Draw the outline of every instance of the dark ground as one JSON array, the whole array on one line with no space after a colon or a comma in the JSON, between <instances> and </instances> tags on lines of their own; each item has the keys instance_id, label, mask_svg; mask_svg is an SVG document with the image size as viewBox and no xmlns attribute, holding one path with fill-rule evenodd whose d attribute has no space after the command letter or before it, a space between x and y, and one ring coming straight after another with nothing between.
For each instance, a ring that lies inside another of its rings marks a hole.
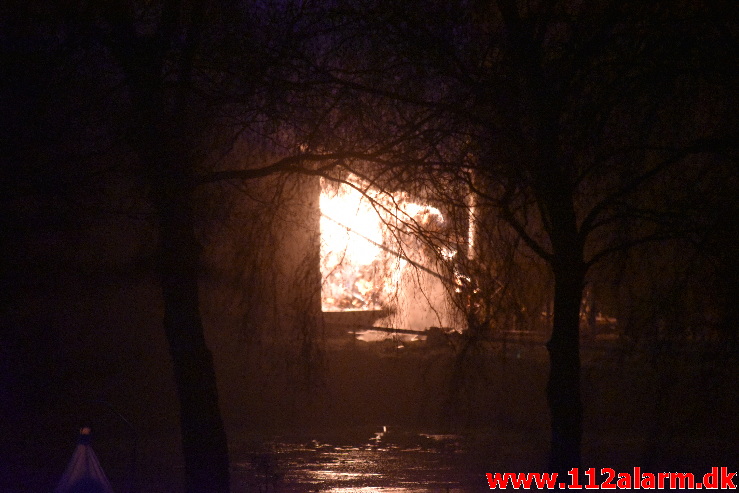
<instances>
[{"instance_id":1,"label":"dark ground","mask_svg":"<svg viewBox=\"0 0 739 493\"><path fill-rule=\"evenodd\" d=\"M286 391L286 387L265 385L267 381L287 381L276 375L234 375L221 370L223 410L229 432L234 491L250 491L273 469L275 491L300 491L307 486L324 491L391 491L390 487L404 487L408 491L483 491L486 471L532 472L545 470L549 428L544 393L546 362L544 349L537 345L489 346L465 366L465 377L454 381L454 365L448 351L428 349L421 344L400 349L389 343L356 343L330 341L323 384L301 392ZM0 492L49 492L61 475L72 452L78 428L85 422L94 427L94 448L116 491L128 491L131 476L140 492L181 491L182 469L173 391L166 358L146 360L132 366L124 357L56 362L58 372L25 376L39 388L5 404L0 451ZM627 471L638 465L650 471L682 471L702 474L715 465L737 470L739 453L737 360L722 355L720 348L678 347L658 353L622 350L622 345L612 341L587 346L584 353L585 439L583 449L585 465ZM136 434L112 411L110 406L128 418ZM97 393L106 403L88 401ZM391 432L376 440L384 425ZM132 462L134 442L137 446L135 471ZM255 393L244 392L246 387L258 389ZM38 387L45 377L50 385ZM436 441L428 436L447 437Z\"/></svg>"}]
</instances>

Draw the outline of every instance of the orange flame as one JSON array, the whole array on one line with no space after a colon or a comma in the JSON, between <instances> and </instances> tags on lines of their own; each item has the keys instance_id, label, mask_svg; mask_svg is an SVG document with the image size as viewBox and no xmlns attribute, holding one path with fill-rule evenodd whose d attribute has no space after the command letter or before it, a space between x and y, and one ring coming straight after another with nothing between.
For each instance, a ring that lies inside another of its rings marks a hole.
<instances>
[{"instance_id":1,"label":"orange flame","mask_svg":"<svg viewBox=\"0 0 739 493\"><path fill-rule=\"evenodd\" d=\"M322 307L324 311L359 310L377 310L389 307L403 277L403 272L409 264L419 265L413 258L423 256L418 252L419 244L413 240L413 235L399 233L404 227L412 229L419 228L429 231L437 231L442 227L444 219L440 211L432 206L411 202L405 194L389 194L372 189L355 177L350 177L347 182L337 185L322 181L320 204L322 294ZM448 251L445 256L453 256L456 252Z\"/></svg>"}]
</instances>

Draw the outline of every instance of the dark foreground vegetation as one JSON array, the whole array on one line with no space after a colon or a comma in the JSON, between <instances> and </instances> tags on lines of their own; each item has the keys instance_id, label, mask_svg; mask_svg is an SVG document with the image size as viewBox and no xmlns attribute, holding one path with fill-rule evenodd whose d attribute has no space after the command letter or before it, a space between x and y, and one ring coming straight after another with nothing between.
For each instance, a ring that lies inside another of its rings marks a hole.
<instances>
[{"instance_id":1,"label":"dark foreground vegetation","mask_svg":"<svg viewBox=\"0 0 739 493\"><path fill-rule=\"evenodd\" d=\"M119 488L132 476L152 490L161 481L189 493L228 492L234 482L243 437L297 429L400 425L459 430L491 439L473 446L487 464L563 472L595 461L658 468L723 466L736 457L736 364L739 330L737 304L739 191L737 93L737 10L733 1L439 1L423 2L263 0L230 2L121 0L117 1L11 2L0 7L0 223L2 243L0 346L1 476L8 489L48 489L63 465L81 421L93 420L101 454ZM460 329L425 348L345 347L325 322L322 300L320 191L324 183L350 185L370 199L400 247L394 256L439 279ZM428 210L408 215L376 198L378 193L422 201ZM527 340L499 345L511 333L531 334ZM612 325L606 333L597 331L599 317Z\"/></svg>"}]
</instances>

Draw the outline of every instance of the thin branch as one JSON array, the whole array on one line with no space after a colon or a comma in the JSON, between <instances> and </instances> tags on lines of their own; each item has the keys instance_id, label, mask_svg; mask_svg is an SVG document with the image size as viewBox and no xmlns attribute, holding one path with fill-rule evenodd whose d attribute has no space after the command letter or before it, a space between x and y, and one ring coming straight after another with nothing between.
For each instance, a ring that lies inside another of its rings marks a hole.
<instances>
[{"instance_id":1,"label":"thin branch","mask_svg":"<svg viewBox=\"0 0 739 493\"><path fill-rule=\"evenodd\" d=\"M676 232L666 232L656 233L638 238L628 241L619 242L601 250L593 255L590 259L585 262L586 269L588 269L602 260L606 257L611 255L629 250L637 246L652 243L658 243L670 240L676 240L685 239L687 231L678 231Z\"/></svg>"},{"instance_id":2,"label":"thin branch","mask_svg":"<svg viewBox=\"0 0 739 493\"><path fill-rule=\"evenodd\" d=\"M315 154L298 154L285 157L267 166L256 168L238 169L215 171L196 177L196 184L207 184L230 180L251 180L268 176L279 173L291 172L322 176L326 169L338 166L339 162L346 160L362 160L370 162L386 163L386 161L380 158L374 153L348 152L336 152L338 153ZM315 163L318 162L330 162L326 168L312 169L304 166L308 163Z\"/></svg>"},{"instance_id":3,"label":"thin branch","mask_svg":"<svg viewBox=\"0 0 739 493\"><path fill-rule=\"evenodd\" d=\"M596 222L599 215L618 203L625 197L638 191L642 185L655 177L668 168L678 163L685 158L693 154L710 153L717 153L721 151L736 148L736 142L739 141L739 136L727 136L723 138L713 138L701 139L673 154L647 171L632 179L594 206L582 221L580 229L580 237L583 241L600 223Z\"/></svg>"}]
</instances>

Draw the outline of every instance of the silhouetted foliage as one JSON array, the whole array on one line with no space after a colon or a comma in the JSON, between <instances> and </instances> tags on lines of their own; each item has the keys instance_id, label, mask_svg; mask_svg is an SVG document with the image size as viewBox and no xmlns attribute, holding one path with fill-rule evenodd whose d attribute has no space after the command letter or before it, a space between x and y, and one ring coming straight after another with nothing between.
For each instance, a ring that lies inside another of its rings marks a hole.
<instances>
[{"instance_id":1,"label":"silhouetted foliage","mask_svg":"<svg viewBox=\"0 0 739 493\"><path fill-rule=\"evenodd\" d=\"M244 231L218 228L240 213L249 226L243 248L215 254L245 266L231 280L249 285L242 306L245 343L277 348L285 341L264 322L279 305L259 305L265 290L295 311L279 314L297 328L290 335L308 362L317 360L315 292L303 297L299 284L261 282L301 264L292 277L313 286L318 268L314 249L301 262L269 243L313 244L316 230L292 239L291 210L281 199L316 192L317 176L345 183L349 172L388 192L406 191L442 208L452 224L444 232L424 227L414 218L403 218L396 234L418 237L421 251L436 252L447 246L457 249L457 259L438 261L468 322L467 342L480 341L505 328L542 323L541 312L551 316L549 403L551 414L551 468L561 472L581 465L582 413L580 349L583 291L618 310L619 324L633 340L646 339L644 327L654 327L655 340L678 333L683 337L729 335L736 343L736 228L730 219L737 212L736 13L732 2L553 1L352 2L236 2L214 5L199 0L176 2L72 2L8 6L0 31L2 61L9 75L0 82L4 205L13 212L2 220L12 234L3 285L10 288L23 276L25 251L32 246L91 233L75 211L113 212L141 222L136 269L155 268L162 292L167 337L179 391L186 472L189 491L228 491L228 451L220 413L212 356L204 337L200 292L206 240ZM32 268L49 273L72 255L66 251ZM308 199L306 223L316 226L316 204ZM244 199L259 205L240 211Z\"/></svg>"},{"instance_id":2,"label":"silhouetted foliage","mask_svg":"<svg viewBox=\"0 0 739 493\"><path fill-rule=\"evenodd\" d=\"M352 141L379 165L366 172L374 183L414 185L421 174L447 176L437 193L442 198L452 182L473 196L480 237L490 243L480 246L479 285L492 282L515 259L511 257L496 265L497 243L518 245L548 263L553 279L553 328L548 347L551 364L548 392L552 429L551 468L563 472L580 465L582 410L580 391L580 314L583 291L591 268L631 251L651 256L642 246L675 241L675 252L684 252L679 243L701 244L710 228L702 218L708 197L736 184L735 168L737 127L735 112L731 111L736 74L731 67L737 40L730 27L731 7L726 1L703 4L620 2L579 3L563 2L532 3L503 0L496 2L414 2L390 5L379 2L339 3L325 15L328 47L315 58L314 74L344 96L333 99L323 137L333 129L352 130L339 145ZM494 287L484 290L491 312L501 313ZM478 310L476 325L493 326L491 317ZM312 143L318 150L332 141Z\"/></svg>"}]
</instances>

